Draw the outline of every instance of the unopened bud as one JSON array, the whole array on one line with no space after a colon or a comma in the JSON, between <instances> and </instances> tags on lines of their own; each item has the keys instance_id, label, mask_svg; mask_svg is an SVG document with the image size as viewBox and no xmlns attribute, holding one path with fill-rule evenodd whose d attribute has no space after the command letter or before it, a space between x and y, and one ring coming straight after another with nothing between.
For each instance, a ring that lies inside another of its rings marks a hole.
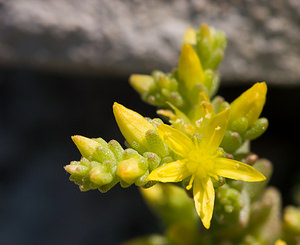
<instances>
[{"instance_id":1,"label":"unopened bud","mask_svg":"<svg viewBox=\"0 0 300 245\"><path fill-rule=\"evenodd\" d=\"M232 128L234 121L235 121L243 117L245 117L248 121L248 126L251 127L256 121L260 115L264 106L266 98L267 86L265 82L260 82L262 83L257 83L252 86L251 88L246 91L231 103L231 109L230 114L229 125L228 125L230 129Z\"/></svg>"},{"instance_id":2,"label":"unopened bud","mask_svg":"<svg viewBox=\"0 0 300 245\"><path fill-rule=\"evenodd\" d=\"M126 160L119 162L118 166L117 175L124 181L129 184L131 184L135 182L140 176L144 175L147 170L147 166L145 162L141 161L141 159L137 157L133 157L135 158L130 158Z\"/></svg>"},{"instance_id":3,"label":"unopened bud","mask_svg":"<svg viewBox=\"0 0 300 245\"><path fill-rule=\"evenodd\" d=\"M147 151L148 147L149 147L146 139L145 135L148 130L155 130L154 126L149 122L142 116L136 112L125 107L115 102L113 106L113 110L115 118L120 129L127 142L133 147L139 151Z\"/></svg>"},{"instance_id":4,"label":"unopened bud","mask_svg":"<svg viewBox=\"0 0 300 245\"><path fill-rule=\"evenodd\" d=\"M283 220L284 224L284 228L290 232L291 233L299 236L300 234L300 209L292 206L289 206L285 208L284 213L284 218Z\"/></svg>"},{"instance_id":5,"label":"unopened bud","mask_svg":"<svg viewBox=\"0 0 300 245\"><path fill-rule=\"evenodd\" d=\"M226 47L226 37L224 33L215 29L211 27L206 24L202 24L200 28L198 37L196 45L196 49L200 58L202 62L202 65L204 69L208 69L215 70L218 66L219 64L222 60L224 55L224 51Z\"/></svg>"},{"instance_id":6,"label":"unopened bud","mask_svg":"<svg viewBox=\"0 0 300 245\"><path fill-rule=\"evenodd\" d=\"M157 168L160 163L161 159L158 155L152 152L147 152L142 155L147 159L149 166L149 170L152 171L156 168Z\"/></svg>"},{"instance_id":7,"label":"unopened bud","mask_svg":"<svg viewBox=\"0 0 300 245\"><path fill-rule=\"evenodd\" d=\"M237 132L233 132L228 130L226 130L224 137L222 141L221 146L225 151L229 153L233 153L241 146L242 142L242 140L240 136Z\"/></svg>"},{"instance_id":8,"label":"unopened bud","mask_svg":"<svg viewBox=\"0 0 300 245\"><path fill-rule=\"evenodd\" d=\"M258 138L260 136L267 130L268 126L268 120L265 118L260 118L249 128L243 136L246 139L252 140Z\"/></svg>"},{"instance_id":9,"label":"unopened bud","mask_svg":"<svg viewBox=\"0 0 300 245\"><path fill-rule=\"evenodd\" d=\"M151 90L154 85L154 80L152 76L146 75L134 74L130 76L129 80L131 85L137 92L141 93L141 94L150 92Z\"/></svg>"},{"instance_id":10,"label":"unopened bud","mask_svg":"<svg viewBox=\"0 0 300 245\"><path fill-rule=\"evenodd\" d=\"M182 48L182 49L178 65L178 71L177 69L178 78L184 85L187 89L191 89L196 85L194 84L198 83L202 84L204 80L204 76L203 71L200 60L193 48L190 44L184 44Z\"/></svg>"},{"instance_id":11,"label":"unopened bud","mask_svg":"<svg viewBox=\"0 0 300 245\"><path fill-rule=\"evenodd\" d=\"M120 144L115 140L110 140L112 141L109 141L108 145L109 149L113 152L114 155L117 160L118 161L122 160L123 155L124 151L124 150Z\"/></svg>"},{"instance_id":12,"label":"unopened bud","mask_svg":"<svg viewBox=\"0 0 300 245\"><path fill-rule=\"evenodd\" d=\"M70 163L72 164L67 165L64 167L67 172L73 175L78 176L84 176L89 173L89 168L85 166L78 164L74 164Z\"/></svg>"},{"instance_id":13,"label":"unopened bud","mask_svg":"<svg viewBox=\"0 0 300 245\"><path fill-rule=\"evenodd\" d=\"M237 119L232 122L231 127L232 131L234 131L242 134L243 133L248 129L248 119L245 117L241 117Z\"/></svg>"},{"instance_id":14,"label":"unopened bud","mask_svg":"<svg viewBox=\"0 0 300 245\"><path fill-rule=\"evenodd\" d=\"M168 155L169 151L168 148L164 143L158 134L155 130L148 130L145 135L148 144L149 150L149 151L153 152L160 156L164 157L164 156Z\"/></svg>"},{"instance_id":15,"label":"unopened bud","mask_svg":"<svg viewBox=\"0 0 300 245\"><path fill-rule=\"evenodd\" d=\"M75 144L83 157L93 160L97 160L95 159L91 159L91 157L94 158L98 147L101 147L101 144L98 142L94 140L83 136L75 135L76 136L72 136L72 139Z\"/></svg>"},{"instance_id":16,"label":"unopened bud","mask_svg":"<svg viewBox=\"0 0 300 245\"><path fill-rule=\"evenodd\" d=\"M108 172L107 171L104 167L100 165L95 167L90 171L89 176L90 174L90 180L94 183L101 186L101 185L110 184L108 183L112 182L113 178L112 174Z\"/></svg>"},{"instance_id":17,"label":"unopened bud","mask_svg":"<svg viewBox=\"0 0 300 245\"><path fill-rule=\"evenodd\" d=\"M183 39L183 43L185 44L189 44L193 45L196 44L196 31L192 28L190 27L189 29L188 27L184 35Z\"/></svg>"}]
</instances>

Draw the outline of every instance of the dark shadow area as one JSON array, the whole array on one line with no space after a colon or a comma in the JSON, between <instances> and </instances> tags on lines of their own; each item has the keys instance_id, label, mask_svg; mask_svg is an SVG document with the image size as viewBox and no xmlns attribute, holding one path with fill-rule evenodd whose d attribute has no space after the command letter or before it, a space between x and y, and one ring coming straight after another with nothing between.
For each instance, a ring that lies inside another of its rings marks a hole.
<instances>
[{"instance_id":1,"label":"dark shadow area","mask_svg":"<svg viewBox=\"0 0 300 245\"><path fill-rule=\"evenodd\" d=\"M104 195L96 191L83 193L72 183L68 180L69 175L62 168L72 160L78 160L81 156L69 137L77 133L89 137L101 137L106 140L115 139L120 142L124 141L113 118L112 103L116 101L147 116L155 117L155 108L143 103L127 82L127 78L96 77L55 74L28 70L2 69L0 71L0 212L0 244L71 244L75 245L92 244L119 244L127 239L161 230L155 219L144 204L135 186L123 190L119 185ZM253 150L261 157L269 158L274 164L275 170L271 183L281 190L285 204L291 203L290 190L295 181L295 177L300 168L296 157L299 146L297 139L300 96L300 88L269 86L268 99L263 114L270 122L269 130L259 139L253 142ZM231 101L250 86L231 86L223 84L218 94Z\"/></svg>"}]
</instances>

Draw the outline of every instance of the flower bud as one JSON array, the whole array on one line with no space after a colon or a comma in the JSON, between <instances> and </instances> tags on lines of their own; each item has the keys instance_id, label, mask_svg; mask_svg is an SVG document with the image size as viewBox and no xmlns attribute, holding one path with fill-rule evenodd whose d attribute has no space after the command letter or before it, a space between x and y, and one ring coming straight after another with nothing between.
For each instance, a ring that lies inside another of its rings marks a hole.
<instances>
[{"instance_id":1,"label":"flower bud","mask_svg":"<svg viewBox=\"0 0 300 245\"><path fill-rule=\"evenodd\" d=\"M148 130L155 130L154 126L149 122L142 116L136 112L125 107L115 102L113 106L113 110L115 118L120 129L127 142L138 151L146 152L148 148L148 144L145 135Z\"/></svg>"},{"instance_id":2,"label":"flower bud","mask_svg":"<svg viewBox=\"0 0 300 245\"><path fill-rule=\"evenodd\" d=\"M200 28L199 33L197 37L196 49L200 58L202 62L202 66L205 70L208 69L215 70L218 66L219 64L222 60L224 55L224 51L226 47L226 38L225 34L221 31L219 31L211 27L206 24L202 24Z\"/></svg>"},{"instance_id":3,"label":"flower bud","mask_svg":"<svg viewBox=\"0 0 300 245\"><path fill-rule=\"evenodd\" d=\"M260 115L264 106L266 98L267 86L265 82L261 82L263 83L257 83L255 84L231 103L231 107L229 123L229 128L232 128L233 125L235 120L240 120L240 118L245 117L248 121L248 126L251 127L256 121Z\"/></svg>"},{"instance_id":4,"label":"flower bud","mask_svg":"<svg viewBox=\"0 0 300 245\"><path fill-rule=\"evenodd\" d=\"M103 163L103 162L107 161L111 161L114 166L116 163L116 159L113 152L108 148L108 144L102 139L101 138L95 139L91 139L81 136L76 135L72 137L73 142L74 142L82 155L84 157L90 160L91 161L95 161Z\"/></svg>"},{"instance_id":5,"label":"flower bud","mask_svg":"<svg viewBox=\"0 0 300 245\"><path fill-rule=\"evenodd\" d=\"M96 184L101 186L102 185L109 184L113 179L113 177L111 173L107 172L104 166L100 165L93 167L89 174L90 178L91 181Z\"/></svg>"},{"instance_id":6,"label":"flower bud","mask_svg":"<svg viewBox=\"0 0 300 245\"><path fill-rule=\"evenodd\" d=\"M184 44L188 44L195 45L196 43L196 31L192 28L190 27L189 29L188 27L185 33L183 38L183 42Z\"/></svg>"},{"instance_id":7,"label":"flower bud","mask_svg":"<svg viewBox=\"0 0 300 245\"><path fill-rule=\"evenodd\" d=\"M89 168L86 166L84 166L80 164L76 164L70 163L72 164L67 165L64 167L66 171L72 175L79 176L84 176L89 173Z\"/></svg>"},{"instance_id":8,"label":"flower bud","mask_svg":"<svg viewBox=\"0 0 300 245\"><path fill-rule=\"evenodd\" d=\"M300 208L295 207L291 206L287 206L284 210L283 221L284 229L288 231L290 233L296 235L296 233L299 237L300 233Z\"/></svg>"},{"instance_id":9,"label":"flower bud","mask_svg":"<svg viewBox=\"0 0 300 245\"><path fill-rule=\"evenodd\" d=\"M187 89L192 89L196 83L198 83L202 84L204 80L204 76L203 71L200 60L193 48L190 44L184 44L182 48L182 49L178 65L178 69L177 72L179 81L182 82Z\"/></svg>"},{"instance_id":10,"label":"flower bud","mask_svg":"<svg viewBox=\"0 0 300 245\"><path fill-rule=\"evenodd\" d=\"M154 80L152 76L146 75L134 74L130 76L129 81L132 87L139 93L145 93L150 92L151 89L154 84Z\"/></svg>"},{"instance_id":11,"label":"flower bud","mask_svg":"<svg viewBox=\"0 0 300 245\"><path fill-rule=\"evenodd\" d=\"M147 152L142 155L147 159L149 167L150 172L151 171L158 167L160 163L161 159L158 155L152 152Z\"/></svg>"},{"instance_id":12,"label":"flower bud","mask_svg":"<svg viewBox=\"0 0 300 245\"><path fill-rule=\"evenodd\" d=\"M162 157L168 155L169 151L167 146L164 143L158 134L155 130L148 130L145 135L148 145L149 151L153 152Z\"/></svg>"},{"instance_id":13,"label":"flower bud","mask_svg":"<svg viewBox=\"0 0 300 245\"><path fill-rule=\"evenodd\" d=\"M241 146L242 142L241 136L236 132L231 132L233 131L226 130L224 137L222 141L221 146L225 151L229 153L233 153Z\"/></svg>"},{"instance_id":14,"label":"flower bud","mask_svg":"<svg viewBox=\"0 0 300 245\"><path fill-rule=\"evenodd\" d=\"M91 160L98 160L97 157L97 148L102 147L102 145L98 142L94 140L83 136L75 135L76 136L72 136L72 139L75 144L83 157L87 158Z\"/></svg>"},{"instance_id":15,"label":"flower bud","mask_svg":"<svg viewBox=\"0 0 300 245\"><path fill-rule=\"evenodd\" d=\"M108 146L109 148L113 153L117 161L123 160L122 159L123 156L124 150L120 144L115 140L111 140L110 142L109 140Z\"/></svg>"},{"instance_id":16,"label":"flower bud","mask_svg":"<svg viewBox=\"0 0 300 245\"><path fill-rule=\"evenodd\" d=\"M138 157L134 157L126 160L119 162L118 166L117 175L124 181L129 184L131 184L135 182L140 176L144 175L147 170L147 165L146 161L142 161L145 160Z\"/></svg>"},{"instance_id":17,"label":"flower bud","mask_svg":"<svg viewBox=\"0 0 300 245\"><path fill-rule=\"evenodd\" d=\"M241 117L233 121L233 123L231 125L231 129L235 132L241 133L241 134L245 132L248 128L248 119L245 117Z\"/></svg>"},{"instance_id":18,"label":"flower bud","mask_svg":"<svg viewBox=\"0 0 300 245\"><path fill-rule=\"evenodd\" d=\"M265 118L260 118L249 128L243 136L246 139L252 140L259 137L260 136L267 130L268 126L268 120Z\"/></svg>"}]
</instances>

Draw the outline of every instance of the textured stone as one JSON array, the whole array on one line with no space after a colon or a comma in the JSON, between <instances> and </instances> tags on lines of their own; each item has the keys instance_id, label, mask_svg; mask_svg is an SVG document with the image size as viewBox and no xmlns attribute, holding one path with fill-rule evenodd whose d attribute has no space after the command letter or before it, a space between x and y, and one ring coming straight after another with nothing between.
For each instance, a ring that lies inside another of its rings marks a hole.
<instances>
[{"instance_id":1,"label":"textured stone","mask_svg":"<svg viewBox=\"0 0 300 245\"><path fill-rule=\"evenodd\" d=\"M143 1L115 0L104 0L100 1L92 0L12 0L8 1L0 0L0 64L5 65L21 66L59 71L110 74L127 76L131 73L148 73L155 69L168 71L175 66L178 59L182 35L188 26L198 27L201 23L205 22L224 31L229 39L225 59L220 69L224 81L232 81L267 80L267 82L289 84L300 83L300 0L246 1L197 0L183 1L170 0L166 1L152 0Z\"/></svg>"}]
</instances>

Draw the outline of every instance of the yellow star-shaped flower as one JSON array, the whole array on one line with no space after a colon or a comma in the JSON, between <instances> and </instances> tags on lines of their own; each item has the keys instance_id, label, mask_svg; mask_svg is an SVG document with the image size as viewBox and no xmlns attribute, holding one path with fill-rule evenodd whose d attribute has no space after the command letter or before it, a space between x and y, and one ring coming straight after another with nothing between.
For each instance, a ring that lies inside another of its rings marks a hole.
<instances>
[{"instance_id":1,"label":"yellow star-shaped flower","mask_svg":"<svg viewBox=\"0 0 300 245\"><path fill-rule=\"evenodd\" d=\"M189 184L186 188L189 189L193 188L193 192L194 200L197 212L200 217L205 228L209 228L213 212L215 193L211 178L219 179L219 176L239 180L252 182L257 181L262 181L266 179L264 175L249 165L241 162L223 157L223 154L219 148L221 142L225 133L229 116L229 110L226 110L214 116L210 121L203 133L200 141L194 136L194 142L186 135L180 131L164 124L158 125L157 132L170 149L179 156L179 160L167 164L158 168L151 172L147 179L163 182L179 182L191 176Z\"/></svg>"}]
</instances>

